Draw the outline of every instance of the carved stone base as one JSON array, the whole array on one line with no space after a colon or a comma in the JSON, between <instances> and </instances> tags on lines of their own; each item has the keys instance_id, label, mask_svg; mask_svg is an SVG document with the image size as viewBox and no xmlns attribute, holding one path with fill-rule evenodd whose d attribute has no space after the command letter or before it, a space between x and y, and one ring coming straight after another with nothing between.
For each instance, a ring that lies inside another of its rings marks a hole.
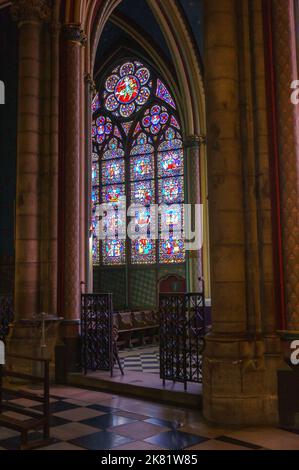
<instances>
[{"instance_id":1,"label":"carved stone base","mask_svg":"<svg viewBox=\"0 0 299 470\"><path fill-rule=\"evenodd\" d=\"M277 370L282 364L281 345L278 337L265 337L258 340L249 340L245 338L238 338L211 334L206 337L206 347L203 364L203 410L205 418L212 423L231 425L259 425L263 424L272 425L278 423L277 390Z\"/></svg>"},{"instance_id":2,"label":"carved stone base","mask_svg":"<svg viewBox=\"0 0 299 470\"><path fill-rule=\"evenodd\" d=\"M51 359L50 366L50 379L53 380L55 376L55 350L56 346L59 342L59 325L61 320L58 318L54 318L45 322L46 338L45 345L42 345L42 341L41 320L22 320L12 324L6 345L6 353L24 356L47 358ZM40 366L38 363L17 359L14 358L12 362L16 365L16 369L25 372L36 375L40 375L41 371Z\"/></svg>"}]
</instances>

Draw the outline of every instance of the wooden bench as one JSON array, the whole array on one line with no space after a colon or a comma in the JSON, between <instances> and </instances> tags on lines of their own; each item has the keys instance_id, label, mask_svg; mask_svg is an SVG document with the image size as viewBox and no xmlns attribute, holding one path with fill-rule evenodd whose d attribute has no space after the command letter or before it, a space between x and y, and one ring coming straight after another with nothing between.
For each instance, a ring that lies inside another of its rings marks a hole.
<instances>
[{"instance_id":1,"label":"wooden bench","mask_svg":"<svg viewBox=\"0 0 299 470\"><path fill-rule=\"evenodd\" d=\"M158 322L153 311L129 311L125 312L119 312L114 315L114 324L118 331L119 337L117 343L119 347L132 347L136 344L145 345L147 341L153 341L154 336L157 336L158 332Z\"/></svg>"},{"instance_id":2,"label":"wooden bench","mask_svg":"<svg viewBox=\"0 0 299 470\"><path fill-rule=\"evenodd\" d=\"M38 376L16 371L9 366L0 366L0 426L2 426L17 431L21 433L20 450L32 449L38 446L48 445L50 437L50 416L49 393L49 360L45 359L6 354L6 358L11 364L11 360L24 360L43 364L43 376ZM43 383L43 392L42 396L14 387L7 387L4 383L4 378L11 378L24 380L29 382L39 383ZM3 403L3 394L15 397L33 400L42 404L43 408L42 412L32 410L24 409L12 403ZM29 442L29 432L38 430L43 429L43 439L36 439ZM19 419L5 415L5 411L12 411L27 419Z\"/></svg>"}]
</instances>

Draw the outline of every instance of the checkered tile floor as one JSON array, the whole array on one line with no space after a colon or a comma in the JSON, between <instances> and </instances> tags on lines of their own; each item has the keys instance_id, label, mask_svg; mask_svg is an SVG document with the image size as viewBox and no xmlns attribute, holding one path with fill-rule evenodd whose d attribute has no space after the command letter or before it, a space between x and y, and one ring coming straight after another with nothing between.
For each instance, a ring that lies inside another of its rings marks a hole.
<instances>
[{"instance_id":1,"label":"checkered tile floor","mask_svg":"<svg viewBox=\"0 0 299 470\"><path fill-rule=\"evenodd\" d=\"M124 370L128 370L138 372L151 373L159 375L160 371L159 356L159 346L151 346L149 347L135 347L132 349L126 349L119 351L119 356Z\"/></svg>"},{"instance_id":2,"label":"checkered tile floor","mask_svg":"<svg viewBox=\"0 0 299 470\"><path fill-rule=\"evenodd\" d=\"M175 450L179 449L202 450L257 450L262 449L299 450L299 431L290 432L286 430L275 428L267 428L231 429L211 427L205 423L200 413L194 410L182 409L109 394L68 387L60 387L56 386L51 389L51 440L47 446L42 448L49 450L84 450L88 449L103 450ZM18 433L0 426L0 450L13 450L18 448L20 442ZM15 399L10 401L21 407L39 410L41 405L33 400ZM33 433L32 438L37 436Z\"/></svg>"}]
</instances>

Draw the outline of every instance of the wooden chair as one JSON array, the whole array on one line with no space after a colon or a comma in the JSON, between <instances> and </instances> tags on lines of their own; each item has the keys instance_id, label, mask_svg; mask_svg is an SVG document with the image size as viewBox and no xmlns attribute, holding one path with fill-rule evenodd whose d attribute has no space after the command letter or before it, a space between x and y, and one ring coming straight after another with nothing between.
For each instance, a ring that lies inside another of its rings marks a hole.
<instances>
[{"instance_id":1,"label":"wooden chair","mask_svg":"<svg viewBox=\"0 0 299 470\"><path fill-rule=\"evenodd\" d=\"M38 446L43 446L49 444L50 434L50 417L49 394L49 360L45 359L6 354L6 360L22 360L42 363L44 371L42 376L37 376L12 370L11 367L0 365L0 426L6 427L13 430L20 432L21 436L20 450L32 449ZM43 395L41 396L31 393L26 390L17 389L14 387L5 387L3 378L14 378L36 383L43 383ZM42 413L34 410L23 409L11 403L3 403L3 393L11 396L33 400L39 402L43 405ZM29 432L38 430L43 428L43 439L29 441ZM25 420L10 417L4 414L5 411L12 411L24 416L29 418Z\"/></svg>"}]
</instances>

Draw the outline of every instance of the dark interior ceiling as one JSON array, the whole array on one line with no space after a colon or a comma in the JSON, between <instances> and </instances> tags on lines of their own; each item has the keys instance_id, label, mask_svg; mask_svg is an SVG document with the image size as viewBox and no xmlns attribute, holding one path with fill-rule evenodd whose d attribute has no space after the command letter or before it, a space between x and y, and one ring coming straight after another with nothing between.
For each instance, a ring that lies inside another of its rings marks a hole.
<instances>
[{"instance_id":1,"label":"dark interior ceiling","mask_svg":"<svg viewBox=\"0 0 299 470\"><path fill-rule=\"evenodd\" d=\"M171 63L171 55L161 30L146 0L123 0L115 11L115 16L120 16L127 19L133 26L146 34L151 44L155 44L157 49L165 56L165 59ZM142 55L147 56L146 51L142 51L141 47L125 32L111 21L108 21L103 32L98 49L95 64L95 72L99 70L104 61L117 49L121 46L141 51ZM177 0L181 8L183 14L185 14L191 32L197 45L199 53L202 51L203 33L202 35L202 0Z\"/></svg>"}]
</instances>

